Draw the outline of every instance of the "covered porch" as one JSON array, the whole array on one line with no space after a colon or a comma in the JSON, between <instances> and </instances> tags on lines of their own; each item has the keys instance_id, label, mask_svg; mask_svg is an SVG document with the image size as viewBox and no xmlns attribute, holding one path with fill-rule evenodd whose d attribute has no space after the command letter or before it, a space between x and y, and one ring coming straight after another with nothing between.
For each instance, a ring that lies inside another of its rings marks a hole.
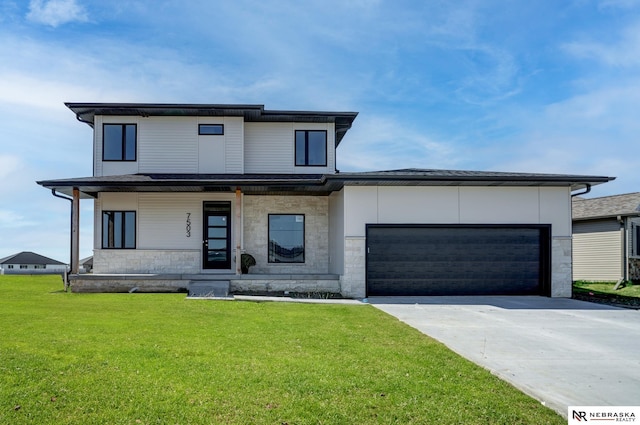
<instances>
[{"instance_id":1,"label":"covered porch","mask_svg":"<svg viewBox=\"0 0 640 425\"><path fill-rule=\"evenodd\" d=\"M330 244L340 245L340 240L329 242L329 200L331 192L322 176L308 175L301 176L157 175L128 175L40 182L44 186L51 189L54 195L71 200L71 272L67 280L74 292L187 292L194 282L228 282L229 293L340 293L340 265L330 264ZM272 259L270 225L272 216L287 215L303 224L304 261L289 263ZM81 198L93 199L95 220L94 239L94 274L79 274L78 235ZM113 249L103 241L107 238L103 214L114 211L124 221L126 212L132 212L135 221L132 230L134 245L125 249ZM211 227L210 205L228 205L223 226ZM247 252L256 258L256 264L247 275L241 272L241 255ZM217 254L225 258L221 265L214 263ZM224 242L218 251L214 251L213 244ZM342 239L343 235L335 234L336 239Z\"/></svg>"}]
</instances>

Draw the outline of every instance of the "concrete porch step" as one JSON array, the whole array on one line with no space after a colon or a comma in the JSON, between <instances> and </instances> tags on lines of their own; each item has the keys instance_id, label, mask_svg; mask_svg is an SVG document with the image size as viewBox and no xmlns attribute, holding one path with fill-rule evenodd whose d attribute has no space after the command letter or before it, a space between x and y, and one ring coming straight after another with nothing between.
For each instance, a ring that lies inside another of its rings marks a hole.
<instances>
[{"instance_id":1,"label":"concrete porch step","mask_svg":"<svg viewBox=\"0 0 640 425\"><path fill-rule=\"evenodd\" d=\"M208 297L225 298L229 297L230 284L230 280L213 280L205 281L201 280L195 281L191 280L188 285L188 297Z\"/></svg>"}]
</instances>

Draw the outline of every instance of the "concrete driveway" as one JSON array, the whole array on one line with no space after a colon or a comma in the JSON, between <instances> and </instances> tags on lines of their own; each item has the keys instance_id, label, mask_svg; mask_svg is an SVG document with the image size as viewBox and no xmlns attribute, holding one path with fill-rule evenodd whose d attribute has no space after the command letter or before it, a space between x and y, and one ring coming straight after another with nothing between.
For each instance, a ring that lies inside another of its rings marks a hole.
<instances>
[{"instance_id":1,"label":"concrete driveway","mask_svg":"<svg viewBox=\"0 0 640 425\"><path fill-rule=\"evenodd\" d=\"M439 341L460 355L480 365L566 417L568 406L640 406L640 311L612 307L564 298L504 296L458 296L454 297L369 297L369 303Z\"/></svg>"}]
</instances>

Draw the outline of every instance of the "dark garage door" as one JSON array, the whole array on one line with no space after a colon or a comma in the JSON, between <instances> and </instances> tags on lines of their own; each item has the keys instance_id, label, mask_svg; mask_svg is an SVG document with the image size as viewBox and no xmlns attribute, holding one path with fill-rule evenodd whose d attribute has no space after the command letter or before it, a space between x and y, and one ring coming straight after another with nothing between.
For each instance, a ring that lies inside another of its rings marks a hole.
<instances>
[{"instance_id":1,"label":"dark garage door","mask_svg":"<svg viewBox=\"0 0 640 425\"><path fill-rule=\"evenodd\" d=\"M434 225L367 225L367 292L368 296L397 295L411 296L418 295L549 295L550 225L517 226L471 225L444 226Z\"/></svg>"}]
</instances>

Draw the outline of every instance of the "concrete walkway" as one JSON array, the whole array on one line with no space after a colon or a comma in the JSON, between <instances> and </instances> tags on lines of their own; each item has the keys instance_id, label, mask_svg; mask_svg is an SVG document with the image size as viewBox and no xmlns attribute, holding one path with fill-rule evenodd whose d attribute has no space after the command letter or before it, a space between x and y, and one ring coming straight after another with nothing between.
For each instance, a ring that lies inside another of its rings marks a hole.
<instances>
[{"instance_id":1,"label":"concrete walkway","mask_svg":"<svg viewBox=\"0 0 640 425\"><path fill-rule=\"evenodd\" d=\"M373 297L368 299L371 304L437 340L464 357L480 365L566 417L568 406L640 406L640 311L617 308L564 298L497 296L454 297Z\"/></svg>"}]
</instances>

